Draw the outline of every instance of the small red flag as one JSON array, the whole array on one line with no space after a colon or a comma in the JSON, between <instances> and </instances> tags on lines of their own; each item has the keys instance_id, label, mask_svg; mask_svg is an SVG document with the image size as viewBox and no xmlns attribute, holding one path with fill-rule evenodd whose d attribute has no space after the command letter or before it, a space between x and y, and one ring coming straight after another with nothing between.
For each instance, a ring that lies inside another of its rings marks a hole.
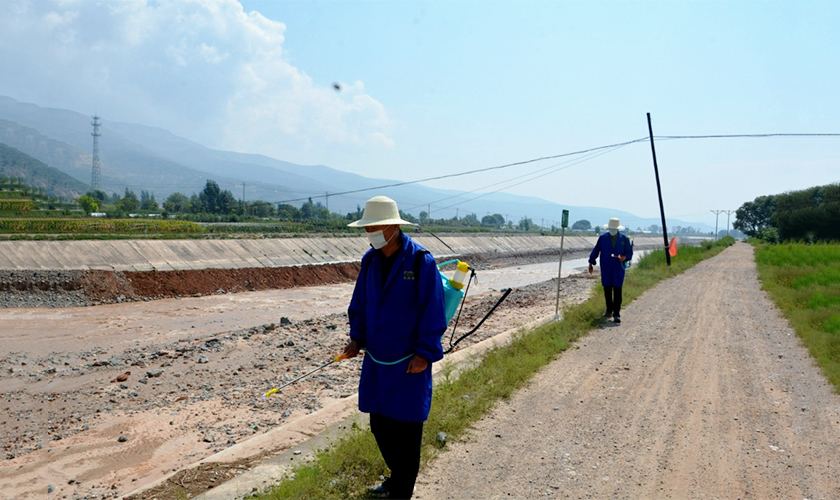
<instances>
[{"instance_id":1,"label":"small red flag","mask_svg":"<svg viewBox=\"0 0 840 500\"><path fill-rule=\"evenodd\" d=\"M670 243L668 251L670 256L673 257L677 255L677 244L676 237L672 237L672 239Z\"/></svg>"}]
</instances>

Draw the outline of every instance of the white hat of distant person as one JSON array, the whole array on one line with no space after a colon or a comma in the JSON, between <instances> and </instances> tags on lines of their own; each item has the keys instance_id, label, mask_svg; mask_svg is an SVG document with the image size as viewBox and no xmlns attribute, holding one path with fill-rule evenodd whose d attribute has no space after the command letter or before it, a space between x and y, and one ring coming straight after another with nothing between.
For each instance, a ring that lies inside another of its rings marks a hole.
<instances>
[{"instance_id":1,"label":"white hat of distant person","mask_svg":"<svg viewBox=\"0 0 840 500\"><path fill-rule=\"evenodd\" d=\"M377 196L367 200L363 214L362 219L349 223L348 227L384 226L391 225L414 225L414 223L404 220L400 216L396 202L391 198L384 196Z\"/></svg>"},{"instance_id":2,"label":"white hat of distant person","mask_svg":"<svg viewBox=\"0 0 840 500\"><path fill-rule=\"evenodd\" d=\"M619 218L611 218L606 226L607 231L608 230L616 230L621 231L625 229L624 227L620 225L620 223Z\"/></svg>"}]
</instances>

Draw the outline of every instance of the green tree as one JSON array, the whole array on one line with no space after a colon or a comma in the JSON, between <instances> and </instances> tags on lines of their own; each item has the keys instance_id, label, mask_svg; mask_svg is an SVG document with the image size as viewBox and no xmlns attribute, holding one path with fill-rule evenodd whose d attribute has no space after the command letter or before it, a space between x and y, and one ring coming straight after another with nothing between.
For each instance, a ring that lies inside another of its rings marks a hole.
<instances>
[{"instance_id":1,"label":"green tree","mask_svg":"<svg viewBox=\"0 0 840 500\"><path fill-rule=\"evenodd\" d=\"M140 202L137 196L133 191L126 187L123 198L116 202L116 206L119 211L125 213L129 213L136 212L140 206Z\"/></svg>"},{"instance_id":2,"label":"green tree","mask_svg":"<svg viewBox=\"0 0 840 500\"><path fill-rule=\"evenodd\" d=\"M471 226L475 226L479 225L479 222L477 216L473 213L469 213L462 218L462 222L466 225Z\"/></svg>"},{"instance_id":3,"label":"green tree","mask_svg":"<svg viewBox=\"0 0 840 500\"><path fill-rule=\"evenodd\" d=\"M292 205L286 204L278 204L277 211L278 217L282 220L300 220L302 217L300 210L296 207Z\"/></svg>"},{"instance_id":4,"label":"green tree","mask_svg":"<svg viewBox=\"0 0 840 500\"><path fill-rule=\"evenodd\" d=\"M485 226L492 227L500 227L504 225L505 221L504 217L500 214L497 213L492 215L485 215L481 220L481 224Z\"/></svg>"},{"instance_id":5,"label":"green tree","mask_svg":"<svg viewBox=\"0 0 840 500\"><path fill-rule=\"evenodd\" d=\"M572 226L572 229L579 230L583 230L585 231L591 229L591 224L589 220L583 219L584 220L579 220L575 222Z\"/></svg>"},{"instance_id":6,"label":"green tree","mask_svg":"<svg viewBox=\"0 0 840 500\"><path fill-rule=\"evenodd\" d=\"M776 227L767 226L760 229L753 235L757 238L770 243L778 243L780 240L779 236L779 232Z\"/></svg>"},{"instance_id":7,"label":"green tree","mask_svg":"<svg viewBox=\"0 0 840 500\"><path fill-rule=\"evenodd\" d=\"M200 211L215 214L230 214L234 212L238 206L238 203L230 190L221 190L218 184L212 180L207 180L205 187L198 196Z\"/></svg>"},{"instance_id":8,"label":"green tree","mask_svg":"<svg viewBox=\"0 0 840 500\"><path fill-rule=\"evenodd\" d=\"M98 212L99 204L96 199L91 196L87 195L83 195L76 200L77 203L87 215L94 212Z\"/></svg>"},{"instance_id":9,"label":"green tree","mask_svg":"<svg viewBox=\"0 0 840 500\"><path fill-rule=\"evenodd\" d=\"M247 213L252 215L256 217L264 218L272 216L275 212L274 208L272 204L264 201L258 200L249 203L248 205Z\"/></svg>"},{"instance_id":10,"label":"green tree","mask_svg":"<svg viewBox=\"0 0 840 500\"><path fill-rule=\"evenodd\" d=\"M520 230L527 231L531 229L534 225L532 220L527 217L525 217L519 221L518 227Z\"/></svg>"},{"instance_id":11,"label":"green tree","mask_svg":"<svg viewBox=\"0 0 840 500\"><path fill-rule=\"evenodd\" d=\"M408 222L417 223L417 218L410 214L401 210L399 210L399 214L402 219L408 221Z\"/></svg>"},{"instance_id":12,"label":"green tree","mask_svg":"<svg viewBox=\"0 0 840 500\"><path fill-rule=\"evenodd\" d=\"M840 240L840 228L838 224L840 217L840 184L830 184L776 195L777 209L773 217L781 239L803 239L807 241L826 240Z\"/></svg>"},{"instance_id":13,"label":"green tree","mask_svg":"<svg viewBox=\"0 0 840 500\"><path fill-rule=\"evenodd\" d=\"M190 203L189 198L180 192L173 193L164 201L163 206L164 210L171 213L184 213L188 211Z\"/></svg>"},{"instance_id":14,"label":"green tree","mask_svg":"<svg viewBox=\"0 0 840 500\"><path fill-rule=\"evenodd\" d=\"M776 197L772 195L757 197L753 202L745 202L740 208L736 210L736 219L732 226L750 236L755 236L758 231L765 227L775 227L773 216L776 210Z\"/></svg>"},{"instance_id":15,"label":"green tree","mask_svg":"<svg viewBox=\"0 0 840 500\"><path fill-rule=\"evenodd\" d=\"M140 200L140 209L145 211L154 212L158 210L159 206L155 199L154 194L148 191L142 190Z\"/></svg>"},{"instance_id":16,"label":"green tree","mask_svg":"<svg viewBox=\"0 0 840 500\"><path fill-rule=\"evenodd\" d=\"M103 206L108 200L108 195L104 191L100 190L90 190L85 195L92 198L96 201L99 206Z\"/></svg>"},{"instance_id":17,"label":"green tree","mask_svg":"<svg viewBox=\"0 0 840 500\"><path fill-rule=\"evenodd\" d=\"M329 211L323 206L321 202L313 203L311 196L307 201L303 203L300 210L301 216L304 220L323 219L328 219L330 215Z\"/></svg>"}]
</instances>

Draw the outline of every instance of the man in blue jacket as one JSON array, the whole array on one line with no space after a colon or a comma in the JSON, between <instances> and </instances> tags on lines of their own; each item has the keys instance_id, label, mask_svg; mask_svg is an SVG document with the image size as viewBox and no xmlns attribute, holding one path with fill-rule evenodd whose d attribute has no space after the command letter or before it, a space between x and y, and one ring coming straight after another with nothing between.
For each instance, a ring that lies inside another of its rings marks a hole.
<instances>
[{"instance_id":1,"label":"man in blue jacket","mask_svg":"<svg viewBox=\"0 0 840 500\"><path fill-rule=\"evenodd\" d=\"M625 262L630 261L633 255L633 248L630 239L619 231L623 229L618 218L610 218L607 227L608 231L602 234L599 238L589 257L589 273L591 274L597 259L600 253L601 280L604 290L606 305L605 319L612 316L615 323L621 323L620 312L622 297L622 289L625 273Z\"/></svg>"},{"instance_id":2,"label":"man in blue jacket","mask_svg":"<svg viewBox=\"0 0 840 500\"><path fill-rule=\"evenodd\" d=\"M360 272L348 310L351 340L343 352L352 358L362 349L366 350L359 387L359 410L370 414L370 427L391 475L385 482L371 489L371 493L394 498L411 498L419 468L423 424L428 417L432 399L432 363L443 358L441 338L447 328L442 282L433 256L400 230L400 225L412 224L401 219L396 203L390 198L378 196L367 201L362 219L351 223L349 227L364 227L372 248L363 256Z\"/></svg>"}]
</instances>

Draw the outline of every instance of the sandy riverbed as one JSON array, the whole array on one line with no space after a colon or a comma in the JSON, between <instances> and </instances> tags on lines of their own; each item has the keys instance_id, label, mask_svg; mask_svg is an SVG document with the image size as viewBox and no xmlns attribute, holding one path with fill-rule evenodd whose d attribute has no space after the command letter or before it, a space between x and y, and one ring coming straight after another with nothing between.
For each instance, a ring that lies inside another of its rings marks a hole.
<instances>
[{"instance_id":1,"label":"sandy riverbed","mask_svg":"<svg viewBox=\"0 0 840 500\"><path fill-rule=\"evenodd\" d=\"M264 390L303 373L331 358L347 341L346 309L353 283L340 284L103 305L93 307L0 309L2 351L0 365L4 467L0 475L0 499L45 498L49 491L58 498L114 499L212 454L355 393L361 359L345 361L296 384L264 404L259 397ZM458 331L469 329L492 305L505 285L516 289L498 311L464 346L554 312L557 263L529 263L527 259L486 265L473 288ZM592 277L580 275L562 280L562 301L584 300L593 285ZM563 269L574 270L576 264L568 260Z\"/></svg>"}]
</instances>

